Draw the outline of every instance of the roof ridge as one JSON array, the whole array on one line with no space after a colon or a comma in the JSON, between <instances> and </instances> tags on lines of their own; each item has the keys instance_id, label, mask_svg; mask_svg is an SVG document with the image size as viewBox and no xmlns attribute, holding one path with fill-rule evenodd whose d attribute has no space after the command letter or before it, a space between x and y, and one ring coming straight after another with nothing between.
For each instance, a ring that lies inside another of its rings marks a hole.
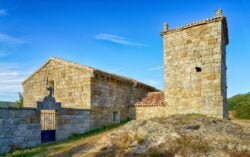
<instances>
[{"instance_id":1,"label":"roof ridge","mask_svg":"<svg viewBox=\"0 0 250 157\"><path fill-rule=\"evenodd\" d=\"M70 64L74 66L79 66L79 68L84 68L90 70L94 70L93 68L79 64L73 62L57 57L51 56L53 57L51 57L43 64L39 67L38 68L38 69L33 72L29 77L25 79L22 83L23 84L27 81L34 75L37 73L45 66L51 61L55 61L55 62L64 64L67 63L65 64Z\"/></svg>"},{"instance_id":2,"label":"roof ridge","mask_svg":"<svg viewBox=\"0 0 250 157\"><path fill-rule=\"evenodd\" d=\"M67 63L71 64L85 68L87 68L93 70L95 72L96 72L112 76L117 77L119 77L121 79L133 82L136 84L140 84L156 89L156 88L146 84L134 79L127 77L112 73L107 72L99 69L84 65L73 62L57 57L51 57L50 59L55 61Z\"/></svg>"},{"instance_id":3,"label":"roof ridge","mask_svg":"<svg viewBox=\"0 0 250 157\"><path fill-rule=\"evenodd\" d=\"M70 61L57 57L53 57L55 56L52 57L48 60L53 60L57 62L62 62L67 64L71 64L77 66L89 69L90 70L95 70L95 68L84 65Z\"/></svg>"},{"instance_id":4,"label":"roof ridge","mask_svg":"<svg viewBox=\"0 0 250 157\"><path fill-rule=\"evenodd\" d=\"M186 25L177 27L170 29L165 30L160 33L162 35L164 35L169 32L172 32L185 29L191 27L196 26L210 22L211 22L219 20L223 20L227 18L223 16L219 16L217 17L213 17L202 20L197 21L187 24Z\"/></svg>"},{"instance_id":5,"label":"roof ridge","mask_svg":"<svg viewBox=\"0 0 250 157\"><path fill-rule=\"evenodd\" d=\"M129 82L133 82L134 84L138 84L149 87L150 88L155 89L157 91L158 89L154 87L141 82L131 78L123 76L116 74L103 71L92 67L83 65L78 63L73 62L57 57L53 57L55 56L51 57L50 57L47 62L40 67L34 72L26 79L23 82L23 84L27 81L34 75L38 72L51 61L55 61L55 62L70 66L73 68L80 68L78 69L84 68L91 71L96 72L100 74L102 74L112 76L116 78L116 79L125 80Z\"/></svg>"}]
</instances>

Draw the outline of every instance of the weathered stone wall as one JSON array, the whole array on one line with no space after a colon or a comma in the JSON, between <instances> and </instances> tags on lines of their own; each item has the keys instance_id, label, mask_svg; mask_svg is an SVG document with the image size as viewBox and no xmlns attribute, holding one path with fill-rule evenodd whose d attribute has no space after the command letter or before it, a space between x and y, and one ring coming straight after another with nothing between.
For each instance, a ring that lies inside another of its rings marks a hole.
<instances>
[{"instance_id":1,"label":"weathered stone wall","mask_svg":"<svg viewBox=\"0 0 250 157\"><path fill-rule=\"evenodd\" d=\"M91 124L92 128L103 127L101 126L109 125L113 123L113 112L118 111L120 115L120 121L125 120L130 117L129 116L129 110L128 112L129 105L134 103L142 99L148 92L153 91L156 89L146 88L142 86L135 86L134 84L105 78L104 78L100 76L93 78L91 88L92 86L92 92L91 105L92 103L91 112Z\"/></svg>"},{"instance_id":2,"label":"weathered stone wall","mask_svg":"<svg viewBox=\"0 0 250 157\"><path fill-rule=\"evenodd\" d=\"M158 92L149 92L146 97L145 97L140 101L137 102L129 107L129 115L131 119L146 119L156 117L166 117L166 105L164 101L164 92L160 91L156 91Z\"/></svg>"},{"instance_id":3,"label":"weathered stone wall","mask_svg":"<svg viewBox=\"0 0 250 157\"><path fill-rule=\"evenodd\" d=\"M56 58L51 58L45 65L40 68L32 75L28 79L23 82L24 94L24 107L36 107L36 101L42 101L44 97L48 94L47 87L53 85L54 89L54 96L59 103L60 101L62 108L88 109L91 109L91 128L95 128L105 126L113 123L113 112L119 113L120 121L128 118L128 106L135 103L140 100L149 92L157 90L152 87L132 79L104 72L100 70L77 64Z\"/></svg>"},{"instance_id":4,"label":"weathered stone wall","mask_svg":"<svg viewBox=\"0 0 250 157\"><path fill-rule=\"evenodd\" d=\"M138 120L143 119L147 119L157 117L166 117L167 111L165 106L133 106L129 107L129 114L131 119L135 119Z\"/></svg>"},{"instance_id":5,"label":"weathered stone wall","mask_svg":"<svg viewBox=\"0 0 250 157\"><path fill-rule=\"evenodd\" d=\"M40 125L40 112L34 109L28 108L0 108L0 153L4 153L14 149L20 148L24 148L39 145L41 142L41 137L40 132L41 134Z\"/></svg>"},{"instance_id":6,"label":"weathered stone wall","mask_svg":"<svg viewBox=\"0 0 250 157\"><path fill-rule=\"evenodd\" d=\"M225 59L226 51L225 46L227 42L226 22L224 17L217 17L209 20L196 23L172 30L166 30L162 33L163 37L164 57L165 67L164 71L165 87L165 97L167 104L167 115L190 113L200 113L217 117L227 117L226 90L226 66Z\"/></svg>"},{"instance_id":7,"label":"weathered stone wall","mask_svg":"<svg viewBox=\"0 0 250 157\"><path fill-rule=\"evenodd\" d=\"M91 80L92 72L93 71L81 68L74 68L68 63L61 63L61 61L57 62L57 59L52 59L41 68L41 69L36 72L27 80L23 83L24 93L24 107L36 107L36 101L42 101L45 96L48 95L47 89L49 82L54 81L54 95L57 101L61 102L63 108L64 107L72 108L89 109L90 107L90 84Z\"/></svg>"},{"instance_id":8,"label":"weathered stone wall","mask_svg":"<svg viewBox=\"0 0 250 157\"><path fill-rule=\"evenodd\" d=\"M41 132L40 115L40 111L33 108L0 108L0 153L5 153L12 150L20 148L25 148L35 146L41 144ZM63 109L56 111L56 140L62 140L67 138L75 133L82 133L90 131L90 110L79 109L67 108L63 108Z\"/></svg>"},{"instance_id":9,"label":"weathered stone wall","mask_svg":"<svg viewBox=\"0 0 250 157\"><path fill-rule=\"evenodd\" d=\"M90 110L76 109L62 109L56 112L56 114L57 123L56 124L56 140L61 140L65 139L73 134L77 133L77 134L86 132L90 130Z\"/></svg>"}]
</instances>

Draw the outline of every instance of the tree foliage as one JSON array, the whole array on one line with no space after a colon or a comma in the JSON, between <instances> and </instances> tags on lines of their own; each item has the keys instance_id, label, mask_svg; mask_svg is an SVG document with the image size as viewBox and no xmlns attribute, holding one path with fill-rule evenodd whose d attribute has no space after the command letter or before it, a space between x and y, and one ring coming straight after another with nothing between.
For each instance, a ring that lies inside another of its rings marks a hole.
<instances>
[{"instance_id":1,"label":"tree foliage","mask_svg":"<svg viewBox=\"0 0 250 157\"><path fill-rule=\"evenodd\" d=\"M23 105L23 97L22 93L19 92L18 94L19 96L19 100L16 101L15 104L16 107L22 107Z\"/></svg>"}]
</instances>

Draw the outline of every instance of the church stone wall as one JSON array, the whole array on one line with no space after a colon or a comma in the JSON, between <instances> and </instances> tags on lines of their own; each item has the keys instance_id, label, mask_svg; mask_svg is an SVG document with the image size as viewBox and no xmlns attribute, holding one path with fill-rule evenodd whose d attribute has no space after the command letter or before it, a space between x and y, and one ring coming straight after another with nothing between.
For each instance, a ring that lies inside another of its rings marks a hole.
<instances>
[{"instance_id":1,"label":"church stone wall","mask_svg":"<svg viewBox=\"0 0 250 157\"><path fill-rule=\"evenodd\" d=\"M48 95L48 91L47 88L53 85L54 92L54 96L58 102L60 102L62 108L91 109L91 128L95 128L105 126L114 123L114 114L121 121L128 118L128 112L129 105L141 100L149 92L154 91L157 89L131 79L116 75L114 75L95 69L56 58L49 59L50 60L23 83L24 93L24 107L36 107L37 101L42 101L44 97Z\"/></svg>"},{"instance_id":2,"label":"church stone wall","mask_svg":"<svg viewBox=\"0 0 250 157\"><path fill-rule=\"evenodd\" d=\"M147 96L142 99L129 107L129 115L131 119L147 119L155 117L166 117L166 106L164 98L164 93L161 91L157 91L155 92L151 92L147 93Z\"/></svg>"},{"instance_id":3,"label":"church stone wall","mask_svg":"<svg viewBox=\"0 0 250 157\"><path fill-rule=\"evenodd\" d=\"M167 115L176 114L195 113L199 113L217 117L227 117L226 90L226 67L225 58L226 53L225 46L227 43L226 39L227 35L225 33L226 25L224 17L217 17L212 20L189 26L174 30L166 30L163 34L164 62L165 70L164 68L165 92L165 100L167 103Z\"/></svg>"},{"instance_id":4,"label":"church stone wall","mask_svg":"<svg viewBox=\"0 0 250 157\"><path fill-rule=\"evenodd\" d=\"M143 87L144 86L136 86L132 83L104 78L99 76L94 78L93 77L91 88L92 86L92 90L91 105L92 103L91 112L91 124L92 128L95 128L104 126L109 125L113 123L113 112L118 112L120 117L120 121L126 120L129 116L129 104L132 104L142 99L148 92L152 91L156 90L155 89Z\"/></svg>"},{"instance_id":5,"label":"church stone wall","mask_svg":"<svg viewBox=\"0 0 250 157\"><path fill-rule=\"evenodd\" d=\"M133 106L129 107L129 115L131 119L135 119L137 120L144 119L148 119L156 117L166 117L166 107L164 106Z\"/></svg>"},{"instance_id":6,"label":"church stone wall","mask_svg":"<svg viewBox=\"0 0 250 157\"><path fill-rule=\"evenodd\" d=\"M90 131L90 110L76 109L68 108L64 108L62 109L57 111L56 114L57 123L56 124L56 140L61 140L65 139L69 137L73 134L77 134L84 133L88 131Z\"/></svg>"},{"instance_id":7,"label":"church stone wall","mask_svg":"<svg viewBox=\"0 0 250 157\"><path fill-rule=\"evenodd\" d=\"M47 87L50 82L54 82L54 95L57 101L62 103L62 107L71 108L90 109L90 87L92 72L88 70L72 68L71 66L62 64L53 60L52 60L33 75L26 81L23 83L24 93L24 107L36 107L36 101L42 101L44 97L48 95Z\"/></svg>"}]
</instances>

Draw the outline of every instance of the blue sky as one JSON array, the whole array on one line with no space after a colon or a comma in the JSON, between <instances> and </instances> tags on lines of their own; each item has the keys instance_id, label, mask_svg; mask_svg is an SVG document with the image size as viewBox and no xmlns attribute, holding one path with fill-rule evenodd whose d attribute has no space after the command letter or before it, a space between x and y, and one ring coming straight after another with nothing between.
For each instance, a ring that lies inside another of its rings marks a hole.
<instances>
[{"instance_id":1,"label":"blue sky","mask_svg":"<svg viewBox=\"0 0 250 157\"><path fill-rule=\"evenodd\" d=\"M168 22L171 28L184 25L189 23L211 17L215 16L215 10L219 8L223 9L223 15L228 17L229 37L230 42L227 48L228 82L228 94L229 96L250 91L250 44L249 40L250 36L250 1L246 0L198 0L180 1L157 0L151 1L135 0L131 1L119 0L59 0L0 0L0 100L16 100L18 96L17 92L22 91L21 82L49 58L55 56L78 63L90 66L121 75L133 78L161 89L163 88L163 72L162 68L163 62L162 39L159 33L162 29L163 22Z\"/></svg>"}]
</instances>

